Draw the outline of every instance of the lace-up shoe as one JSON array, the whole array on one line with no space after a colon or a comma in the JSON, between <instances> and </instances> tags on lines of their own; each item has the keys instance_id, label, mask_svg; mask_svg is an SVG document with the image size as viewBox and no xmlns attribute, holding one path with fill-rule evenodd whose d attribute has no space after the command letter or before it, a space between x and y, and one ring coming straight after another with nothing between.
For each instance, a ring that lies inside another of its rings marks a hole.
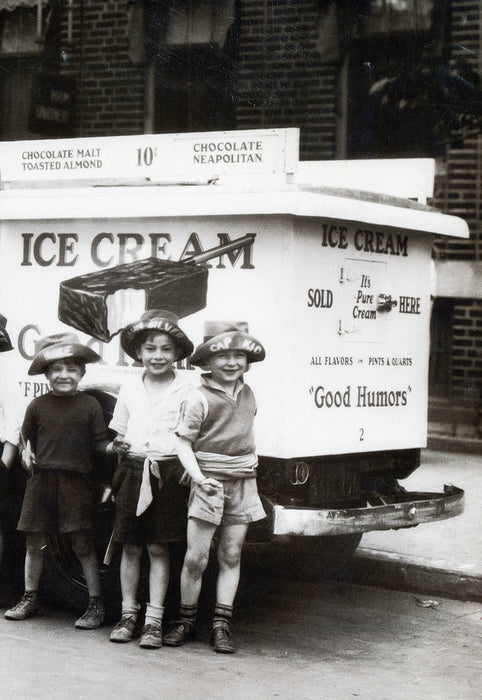
<instances>
[{"instance_id":1,"label":"lace-up shoe","mask_svg":"<svg viewBox=\"0 0 482 700\"><path fill-rule=\"evenodd\" d=\"M214 647L214 652L227 654L234 653L235 649L234 641L227 623L220 623L213 627L211 643Z\"/></svg>"},{"instance_id":2,"label":"lace-up shoe","mask_svg":"<svg viewBox=\"0 0 482 700\"><path fill-rule=\"evenodd\" d=\"M193 624L180 620L173 623L172 628L163 636L163 644L167 646L182 646L187 641L193 640L195 636Z\"/></svg>"},{"instance_id":3,"label":"lace-up shoe","mask_svg":"<svg viewBox=\"0 0 482 700\"><path fill-rule=\"evenodd\" d=\"M5 612L4 617L10 620L23 620L33 616L39 612L39 608L37 604L37 592L28 592L23 595L21 599L16 605Z\"/></svg>"},{"instance_id":4,"label":"lace-up shoe","mask_svg":"<svg viewBox=\"0 0 482 700\"><path fill-rule=\"evenodd\" d=\"M103 600L99 597L91 597L89 600L88 606L85 612L75 623L75 627L81 629L97 629L103 624L105 616L105 606Z\"/></svg>"},{"instance_id":5,"label":"lace-up shoe","mask_svg":"<svg viewBox=\"0 0 482 700\"><path fill-rule=\"evenodd\" d=\"M128 642L132 640L133 635L136 624L136 616L128 614L126 615L122 615L121 619L114 627L110 635L110 641L120 643Z\"/></svg>"},{"instance_id":6,"label":"lace-up shoe","mask_svg":"<svg viewBox=\"0 0 482 700\"><path fill-rule=\"evenodd\" d=\"M162 628L161 624L156 624L150 623L145 625L142 631L141 637L139 641L139 646L143 648L159 648L163 645L162 632Z\"/></svg>"}]
</instances>

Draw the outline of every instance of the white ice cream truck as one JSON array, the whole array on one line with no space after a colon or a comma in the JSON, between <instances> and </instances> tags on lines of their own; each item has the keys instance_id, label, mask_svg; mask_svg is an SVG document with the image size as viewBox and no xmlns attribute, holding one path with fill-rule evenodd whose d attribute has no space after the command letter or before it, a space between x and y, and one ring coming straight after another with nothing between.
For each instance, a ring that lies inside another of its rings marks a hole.
<instances>
[{"instance_id":1,"label":"white ice cream truck","mask_svg":"<svg viewBox=\"0 0 482 700\"><path fill-rule=\"evenodd\" d=\"M296 568L308 549L310 567L328 570L354 551L363 532L412 526L455 516L463 510L463 491L450 485L439 493L409 493L397 483L417 468L427 435L427 387L431 301L431 245L434 236L468 236L466 222L425 205L433 190L434 165L432 160L299 162L297 129L280 129L13 142L0 144L0 309L16 351L3 355L1 371L14 375L25 403L49 389L46 380L26 374L40 336L59 331L74 331L101 355L102 362L89 366L84 385L99 396L108 414L118 386L127 375L141 371L120 349L118 331L149 308L166 308L177 313L182 327L195 344L202 340L205 320L244 322L266 347L266 361L252 366L247 379L257 395L258 411L255 428L259 457L258 485L269 517L252 532L252 539L277 543L295 540ZM69 586L82 586L81 576L65 542L52 537L51 554ZM101 489L98 539L102 558L110 534L112 511L106 487ZM109 486L108 465L98 465L99 481ZM197 370L184 361L179 368L196 379ZM109 552L104 567L106 577L113 566Z\"/></svg>"}]
</instances>

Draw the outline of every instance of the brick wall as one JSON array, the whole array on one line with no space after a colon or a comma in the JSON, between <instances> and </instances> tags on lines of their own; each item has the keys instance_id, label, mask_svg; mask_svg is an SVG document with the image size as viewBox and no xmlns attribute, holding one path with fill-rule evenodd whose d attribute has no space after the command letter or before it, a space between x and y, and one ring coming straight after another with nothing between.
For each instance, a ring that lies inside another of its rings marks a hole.
<instances>
[{"instance_id":1,"label":"brick wall","mask_svg":"<svg viewBox=\"0 0 482 700\"><path fill-rule=\"evenodd\" d=\"M320 3L313 0L279 0L275 3L268 0L241 0L239 4L240 16L240 41L237 122L238 128L268 128L301 127L300 155L303 160L333 158L335 154L336 121L335 106L336 102L337 68L335 63L323 60L318 50L320 14Z\"/></svg>"},{"instance_id":2,"label":"brick wall","mask_svg":"<svg viewBox=\"0 0 482 700\"><path fill-rule=\"evenodd\" d=\"M443 259L458 260L482 260L482 137L474 132L468 131L463 141L448 148L446 162L447 175L443 180L439 198L436 203L448 213L463 217L470 226L471 236L469 241L452 240L448 239L437 246L437 252ZM453 0L452 7L451 42L451 61L453 65L460 59L466 62L482 76L482 8L479 0Z\"/></svg>"},{"instance_id":3,"label":"brick wall","mask_svg":"<svg viewBox=\"0 0 482 700\"><path fill-rule=\"evenodd\" d=\"M482 136L473 132L467 132L465 139L458 144L448 147L446 159L446 174L439 182L439 195L434 203L448 213L462 217L467 221L470 231L470 239L444 239L435 245L435 256L441 259L463 262L482 261ZM480 405L482 396L482 299L460 299L455 301L453 316L452 381L452 398L460 402L474 406ZM479 0L452 0L451 57L452 64L461 58L469 64L482 76L482 8Z\"/></svg>"},{"instance_id":4,"label":"brick wall","mask_svg":"<svg viewBox=\"0 0 482 700\"><path fill-rule=\"evenodd\" d=\"M454 305L453 322L453 336L454 340L452 362L453 398L474 405L479 405L482 394L482 300L464 300L458 302Z\"/></svg>"},{"instance_id":5,"label":"brick wall","mask_svg":"<svg viewBox=\"0 0 482 700\"><path fill-rule=\"evenodd\" d=\"M127 13L125 0L86 0L82 3L74 0L73 7L73 39L71 45L67 44L67 21L65 13L63 20L62 42L66 56L62 72L73 77L77 83L78 98L76 136L101 135L118 135L142 133L144 129L144 101L145 69L132 66L127 54L128 44L126 32Z\"/></svg>"}]
</instances>

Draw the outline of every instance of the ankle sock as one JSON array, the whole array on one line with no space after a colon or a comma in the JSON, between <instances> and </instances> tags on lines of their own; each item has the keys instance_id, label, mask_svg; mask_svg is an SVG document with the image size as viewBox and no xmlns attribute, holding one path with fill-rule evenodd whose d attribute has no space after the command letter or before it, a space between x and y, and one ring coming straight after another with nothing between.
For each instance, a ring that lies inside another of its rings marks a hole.
<instances>
[{"instance_id":1,"label":"ankle sock","mask_svg":"<svg viewBox=\"0 0 482 700\"><path fill-rule=\"evenodd\" d=\"M138 613L140 608L140 606L138 603L134 603L136 604L124 605L123 603L121 613L122 611L122 616L127 616L132 617L137 620Z\"/></svg>"},{"instance_id":2,"label":"ankle sock","mask_svg":"<svg viewBox=\"0 0 482 700\"><path fill-rule=\"evenodd\" d=\"M146 604L145 622L146 626L148 624L161 625L164 611L164 607L160 607L152 605L149 603Z\"/></svg>"},{"instance_id":3,"label":"ankle sock","mask_svg":"<svg viewBox=\"0 0 482 700\"><path fill-rule=\"evenodd\" d=\"M233 606L216 603L214 614L213 623L213 627L219 626L223 624L229 624L231 621L233 613Z\"/></svg>"}]
</instances>

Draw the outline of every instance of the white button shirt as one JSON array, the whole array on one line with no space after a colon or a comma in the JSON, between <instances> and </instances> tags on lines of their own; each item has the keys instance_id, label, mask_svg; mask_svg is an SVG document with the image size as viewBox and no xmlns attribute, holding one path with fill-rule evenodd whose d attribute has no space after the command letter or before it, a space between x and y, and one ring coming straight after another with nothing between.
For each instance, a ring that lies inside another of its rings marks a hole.
<instances>
[{"instance_id":1,"label":"white button shirt","mask_svg":"<svg viewBox=\"0 0 482 700\"><path fill-rule=\"evenodd\" d=\"M20 387L14 382L9 380L4 376L0 378L0 442L8 441L12 444L17 446L19 442L19 435L25 411L25 403L21 400L20 391Z\"/></svg>"},{"instance_id":2,"label":"white button shirt","mask_svg":"<svg viewBox=\"0 0 482 700\"><path fill-rule=\"evenodd\" d=\"M148 396L143 380L144 374L139 375L122 385L111 422L108 426L124 437L125 441L131 445L130 452L156 459L176 455L176 444L177 440L174 431L178 422L181 404L194 386L174 370L175 378L162 395L153 399Z\"/></svg>"}]
</instances>

